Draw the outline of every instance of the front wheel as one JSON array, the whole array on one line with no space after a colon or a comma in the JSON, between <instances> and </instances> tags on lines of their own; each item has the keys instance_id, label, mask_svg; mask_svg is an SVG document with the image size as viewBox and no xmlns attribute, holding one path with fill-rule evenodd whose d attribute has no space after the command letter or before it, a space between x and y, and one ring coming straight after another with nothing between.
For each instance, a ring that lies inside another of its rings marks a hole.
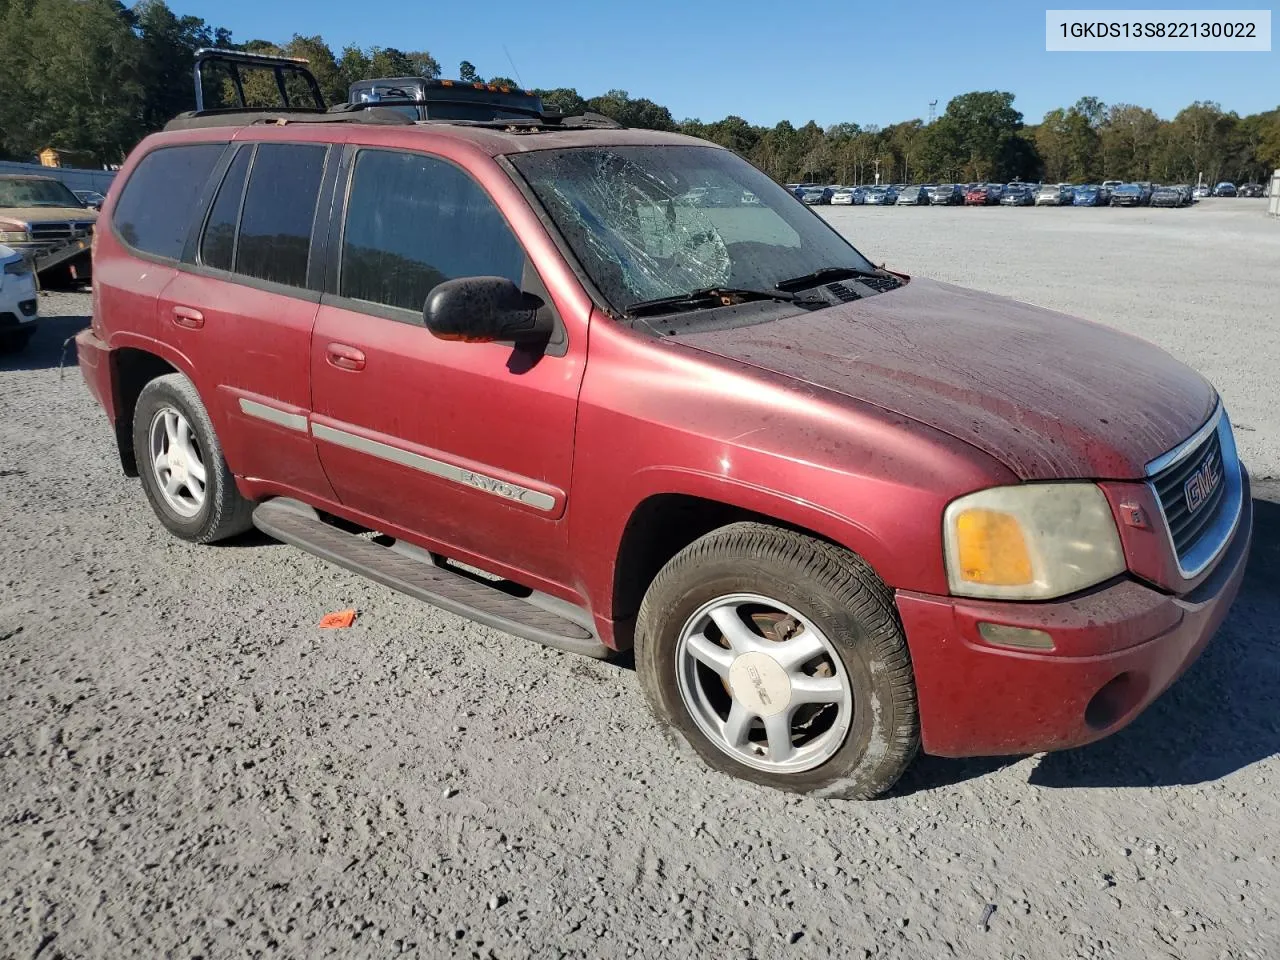
<instances>
[{"instance_id":1,"label":"front wheel","mask_svg":"<svg viewBox=\"0 0 1280 960\"><path fill-rule=\"evenodd\" d=\"M682 551L666 565L648 588L637 620L636 665L649 705L666 728L716 770L771 787L822 796L867 799L889 790L910 763L920 742L915 687L908 649L890 591L863 560L850 552L801 534L757 523L737 523L708 534Z\"/></svg>"}]
</instances>

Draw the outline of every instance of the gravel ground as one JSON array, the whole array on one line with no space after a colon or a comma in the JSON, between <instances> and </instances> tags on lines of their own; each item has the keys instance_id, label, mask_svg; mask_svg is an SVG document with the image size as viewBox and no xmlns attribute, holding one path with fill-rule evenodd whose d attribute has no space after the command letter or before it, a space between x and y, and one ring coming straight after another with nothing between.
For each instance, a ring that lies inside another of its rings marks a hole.
<instances>
[{"instance_id":1,"label":"gravel ground","mask_svg":"<svg viewBox=\"0 0 1280 960\"><path fill-rule=\"evenodd\" d=\"M1280 660L1280 482L1257 485L1256 547L1244 592L1219 636L1187 676L1122 734L1080 751L1014 760L919 760L889 798L865 804L794 798L724 778L674 754L652 726L630 668L561 655L449 616L254 535L222 547L192 548L161 533L135 483L120 476L105 424L74 369L58 373L59 341L86 322L87 295L46 296L47 327L26 356L0 360L0 865L0 956L19 958L162 956L699 957L1274 958L1280 941ZM1276 273L1263 277L1260 251L1280 230L1210 204L1189 211L861 210L832 214L870 253L895 265L1073 310L1149 335L1212 374L1237 412L1254 470L1274 462L1280 430L1263 358L1275 358ZM316 630L322 613L354 605L361 615L351 630ZM1172 255L1197 258L1193 271L1160 262ZM1220 321L1197 337L1191 315Z\"/></svg>"},{"instance_id":2,"label":"gravel ground","mask_svg":"<svg viewBox=\"0 0 1280 960\"><path fill-rule=\"evenodd\" d=\"M895 269L1002 294L1111 325L1155 343L1206 375L1221 391L1235 427L1241 456L1258 477L1280 478L1280 404L1275 403L1280 380L1280 221L1266 216L1266 200L1207 199L1190 208L822 207L821 212L871 259Z\"/></svg>"}]
</instances>

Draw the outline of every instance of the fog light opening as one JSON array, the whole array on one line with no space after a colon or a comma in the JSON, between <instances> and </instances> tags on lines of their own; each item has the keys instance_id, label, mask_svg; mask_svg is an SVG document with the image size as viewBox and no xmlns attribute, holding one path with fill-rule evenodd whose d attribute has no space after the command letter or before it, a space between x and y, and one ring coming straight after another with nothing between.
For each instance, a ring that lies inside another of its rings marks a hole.
<instances>
[{"instance_id":1,"label":"fog light opening","mask_svg":"<svg viewBox=\"0 0 1280 960\"><path fill-rule=\"evenodd\" d=\"M1086 707L1084 720L1088 726L1097 731L1105 730L1116 725L1135 709L1146 692L1147 684L1145 678L1125 671L1115 677L1107 683L1095 694Z\"/></svg>"},{"instance_id":2,"label":"fog light opening","mask_svg":"<svg viewBox=\"0 0 1280 960\"><path fill-rule=\"evenodd\" d=\"M1053 638L1044 631L1038 629L1017 627L982 621L978 623L978 630L983 639L989 643L1002 646L1039 650L1054 650Z\"/></svg>"}]
</instances>

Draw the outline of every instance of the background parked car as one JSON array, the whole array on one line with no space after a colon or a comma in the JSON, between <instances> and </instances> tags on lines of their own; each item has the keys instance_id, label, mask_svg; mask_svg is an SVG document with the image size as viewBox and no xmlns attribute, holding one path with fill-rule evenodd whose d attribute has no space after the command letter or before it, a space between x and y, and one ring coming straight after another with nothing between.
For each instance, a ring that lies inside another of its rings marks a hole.
<instances>
[{"instance_id":1,"label":"background parked car","mask_svg":"<svg viewBox=\"0 0 1280 960\"><path fill-rule=\"evenodd\" d=\"M799 197L806 205L821 205L829 202L830 198L826 188L818 187L803 188L799 193Z\"/></svg>"},{"instance_id":2,"label":"background parked car","mask_svg":"<svg viewBox=\"0 0 1280 960\"><path fill-rule=\"evenodd\" d=\"M1213 196L1218 197L1237 197L1237 190L1235 185L1229 182L1219 182L1213 189Z\"/></svg>"},{"instance_id":3,"label":"background parked car","mask_svg":"<svg viewBox=\"0 0 1280 960\"><path fill-rule=\"evenodd\" d=\"M894 205L897 200L897 190L891 186L877 186L867 188L864 192L864 203L868 205Z\"/></svg>"},{"instance_id":4,"label":"background parked car","mask_svg":"<svg viewBox=\"0 0 1280 960\"><path fill-rule=\"evenodd\" d=\"M1153 190L1150 201L1150 207L1181 207L1189 204L1190 200L1183 188L1176 186L1159 186Z\"/></svg>"},{"instance_id":5,"label":"background parked car","mask_svg":"<svg viewBox=\"0 0 1280 960\"><path fill-rule=\"evenodd\" d=\"M964 203L964 189L963 185L949 183L935 186L930 189L930 205L960 205Z\"/></svg>"},{"instance_id":6,"label":"background parked car","mask_svg":"<svg viewBox=\"0 0 1280 960\"><path fill-rule=\"evenodd\" d=\"M1206 184L1199 184L1194 191L1194 195L1197 199L1209 197L1212 192L1210 187Z\"/></svg>"},{"instance_id":7,"label":"background parked car","mask_svg":"<svg viewBox=\"0 0 1280 960\"><path fill-rule=\"evenodd\" d=\"M1265 194L1265 188L1262 184L1253 182L1240 185L1237 190L1237 196L1243 198L1262 198Z\"/></svg>"},{"instance_id":8,"label":"background parked car","mask_svg":"<svg viewBox=\"0 0 1280 960\"><path fill-rule=\"evenodd\" d=\"M834 191L829 201L831 205L855 205L858 201L856 188L850 187L843 187Z\"/></svg>"},{"instance_id":9,"label":"background parked car","mask_svg":"<svg viewBox=\"0 0 1280 960\"><path fill-rule=\"evenodd\" d=\"M999 203L1004 191L1003 184L980 184L966 193L966 205L994 205Z\"/></svg>"},{"instance_id":10,"label":"background parked car","mask_svg":"<svg viewBox=\"0 0 1280 960\"><path fill-rule=\"evenodd\" d=\"M928 205L931 201L929 193L929 187L924 185L912 185L904 188L897 194L896 205Z\"/></svg>"},{"instance_id":11,"label":"background parked car","mask_svg":"<svg viewBox=\"0 0 1280 960\"><path fill-rule=\"evenodd\" d=\"M1110 202L1111 206L1131 207L1144 205L1144 199L1149 199L1141 185L1136 183L1126 183L1118 186L1111 192Z\"/></svg>"},{"instance_id":12,"label":"background parked car","mask_svg":"<svg viewBox=\"0 0 1280 960\"><path fill-rule=\"evenodd\" d=\"M1103 187L1091 184L1076 186L1073 191L1073 206L1104 206L1109 203L1111 196L1110 191Z\"/></svg>"},{"instance_id":13,"label":"background parked car","mask_svg":"<svg viewBox=\"0 0 1280 960\"><path fill-rule=\"evenodd\" d=\"M1102 188L1108 191L1112 191L1123 184L1123 181L1117 180L1106 180L1101 184Z\"/></svg>"},{"instance_id":14,"label":"background parked car","mask_svg":"<svg viewBox=\"0 0 1280 960\"><path fill-rule=\"evenodd\" d=\"M1033 190L1033 185L1022 183L1011 183L1004 187L999 200L1000 205L1019 206L1025 206L1034 205L1035 197Z\"/></svg>"},{"instance_id":15,"label":"background parked car","mask_svg":"<svg viewBox=\"0 0 1280 960\"><path fill-rule=\"evenodd\" d=\"M72 190L76 197L87 207L94 210L100 210L105 201L105 196L96 191L90 190Z\"/></svg>"},{"instance_id":16,"label":"background parked car","mask_svg":"<svg viewBox=\"0 0 1280 960\"><path fill-rule=\"evenodd\" d=\"M1055 205L1059 206L1070 205L1073 201L1073 190L1069 184L1047 184L1042 186L1036 192L1034 200L1036 206L1045 205Z\"/></svg>"}]
</instances>

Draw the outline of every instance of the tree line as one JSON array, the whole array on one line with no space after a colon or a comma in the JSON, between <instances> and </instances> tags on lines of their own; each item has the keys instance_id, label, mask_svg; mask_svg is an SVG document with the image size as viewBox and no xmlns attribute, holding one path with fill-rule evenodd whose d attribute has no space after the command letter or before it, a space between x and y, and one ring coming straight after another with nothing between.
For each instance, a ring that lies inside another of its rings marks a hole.
<instances>
[{"instance_id":1,"label":"tree line","mask_svg":"<svg viewBox=\"0 0 1280 960\"><path fill-rule=\"evenodd\" d=\"M617 90L586 98L573 88L535 89L547 105L568 113L594 110L629 126L686 133L734 149L780 182L867 183L878 177L884 182L1045 180L1083 182L1106 178L1167 182L1264 180L1280 163L1280 108L1242 117L1208 101L1192 103L1168 121L1141 105L1103 103L1092 96L1048 112L1038 124L1027 124L1008 91L976 91L953 97L933 124L915 118L885 127L855 123L758 126L732 115L718 121L676 120L666 106ZM172 11L163 0L143 0L130 9L118 0L0 0L0 157L27 161L49 146L93 164L118 164L140 138L195 104L190 73L196 48L214 46L307 58L328 103L344 101L350 82L382 76L441 77L442 67L429 52L349 45L336 53L322 37L297 34L282 44L259 39L236 44L229 30ZM462 60L456 75L464 81L485 81L475 64ZM270 102L274 86L247 84L246 95ZM490 76L488 82L519 86L508 76ZM226 91L213 89L213 102Z\"/></svg>"}]
</instances>

